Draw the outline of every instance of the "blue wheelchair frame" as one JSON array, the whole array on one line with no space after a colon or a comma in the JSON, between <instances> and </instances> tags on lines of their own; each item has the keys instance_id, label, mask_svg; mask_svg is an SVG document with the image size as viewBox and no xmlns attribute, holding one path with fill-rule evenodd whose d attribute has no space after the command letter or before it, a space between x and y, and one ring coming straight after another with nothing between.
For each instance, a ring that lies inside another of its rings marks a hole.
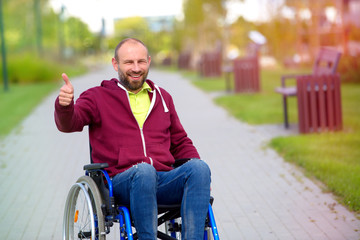
<instances>
[{"instance_id":1,"label":"blue wheelchair frame","mask_svg":"<svg viewBox=\"0 0 360 240\"><path fill-rule=\"evenodd\" d=\"M113 194L113 188L111 179L105 169L108 165L105 163L100 164L89 164L84 166L84 170L86 171L86 175L91 177L91 175L100 173L104 177L106 181L106 185L109 193L108 203L105 203L109 208L107 212L111 214L104 214L105 221L106 233L110 233L110 227L112 227L114 222L119 222L120 226L120 240L130 240L137 239L137 237L133 235L132 231L131 216L127 206L116 206L115 201ZM211 198L208 209L208 214L206 223L207 227L211 228L212 232L212 236L214 240L219 240L219 236L212 207L213 198ZM158 236L162 239L176 239L176 231L173 229L170 236L158 231ZM162 211L164 212L169 210L166 208L175 209L178 211L180 206L161 206L166 210ZM164 218L162 219L158 218L158 225L160 225L166 221L168 221ZM208 239L207 231L205 229L204 240ZM170 222L175 226L174 220L170 218ZM98 220L95 217L95 226ZM169 215L177 218L180 216ZM182 231L178 226L177 231Z\"/></svg>"}]
</instances>

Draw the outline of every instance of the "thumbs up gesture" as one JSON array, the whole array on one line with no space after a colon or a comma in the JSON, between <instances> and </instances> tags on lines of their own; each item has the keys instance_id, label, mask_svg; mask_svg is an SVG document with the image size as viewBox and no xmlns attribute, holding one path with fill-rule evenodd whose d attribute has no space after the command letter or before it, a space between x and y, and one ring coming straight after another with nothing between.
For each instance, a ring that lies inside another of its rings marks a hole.
<instances>
[{"instance_id":1,"label":"thumbs up gesture","mask_svg":"<svg viewBox=\"0 0 360 240\"><path fill-rule=\"evenodd\" d=\"M68 77L64 72L62 75L63 81L64 79L65 84L61 87L59 95L59 104L62 106L69 106L72 101L74 97L74 89Z\"/></svg>"}]
</instances>

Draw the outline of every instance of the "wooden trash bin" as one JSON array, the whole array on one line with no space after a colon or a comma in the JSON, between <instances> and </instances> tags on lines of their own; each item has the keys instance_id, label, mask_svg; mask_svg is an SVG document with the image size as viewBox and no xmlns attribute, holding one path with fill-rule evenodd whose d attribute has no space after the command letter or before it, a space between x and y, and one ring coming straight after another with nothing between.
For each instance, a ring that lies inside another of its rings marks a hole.
<instances>
[{"instance_id":1,"label":"wooden trash bin","mask_svg":"<svg viewBox=\"0 0 360 240\"><path fill-rule=\"evenodd\" d=\"M178 58L178 68L181 69L190 69L191 54L186 52L184 52L180 54Z\"/></svg>"},{"instance_id":2,"label":"wooden trash bin","mask_svg":"<svg viewBox=\"0 0 360 240\"><path fill-rule=\"evenodd\" d=\"M313 70L311 74L316 75L335 74L340 60L341 54L337 49L322 47L319 52L314 62ZM297 88L293 86L287 86L286 83L290 80L296 79L300 74L289 74L281 76L281 87L277 87L275 90L276 92L281 94L283 100L284 118L284 122L285 128L289 128L288 114L287 99L288 97L297 96Z\"/></svg>"},{"instance_id":3,"label":"wooden trash bin","mask_svg":"<svg viewBox=\"0 0 360 240\"><path fill-rule=\"evenodd\" d=\"M234 60L233 64L234 64L233 68L234 74L234 90L236 93L245 92L259 92L260 90L259 67L258 59L255 55L251 57L247 57L236 59Z\"/></svg>"},{"instance_id":4,"label":"wooden trash bin","mask_svg":"<svg viewBox=\"0 0 360 240\"><path fill-rule=\"evenodd\" d=\"M200 75L206 77L217 77L222 75L221 67L222 63L222 61L221 52L206 52L202 54L201 59L199 65L200 71Z\"/></svg>"},{"instance_id":5,"label":"wooden trash bin","mask_svg":"<svg viewBox=\"0 0 360 240\"><path fill-rule=\"evenodd\" d=\"M342 120L341 93L340 77L339 74L331 74L327 75L305 75L297 77L297 88L298 110L299 129L300 133L306 133L342 130L343 125Z\"/></svg>"}]
</instances>

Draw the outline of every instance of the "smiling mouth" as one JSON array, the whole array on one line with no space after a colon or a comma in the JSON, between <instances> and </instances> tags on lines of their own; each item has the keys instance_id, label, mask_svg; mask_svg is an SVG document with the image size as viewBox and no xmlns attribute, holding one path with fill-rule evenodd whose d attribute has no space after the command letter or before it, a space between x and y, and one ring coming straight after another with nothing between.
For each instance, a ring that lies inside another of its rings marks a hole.
<instances>
[{"instance_id":1,"label":"smiling mouth","mask_svg":"<svg viewBox=\"0 0 360 240\"><path fill-rule=\"evenodd\" d=\"M129 78L130 77L135 80L136 80L142 77L142 74L129 74Z\"/></svg>"}]
</instances>

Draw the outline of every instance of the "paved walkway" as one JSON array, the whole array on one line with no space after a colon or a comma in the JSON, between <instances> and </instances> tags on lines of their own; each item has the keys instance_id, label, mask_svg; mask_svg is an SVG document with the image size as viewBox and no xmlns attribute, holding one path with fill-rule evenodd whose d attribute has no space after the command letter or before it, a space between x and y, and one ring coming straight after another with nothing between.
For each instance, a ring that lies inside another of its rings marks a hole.
<instances>
[{"instance_id":1,"label":"paved walkway","mask_svg":"<svg viewBox=\"0 0 360 240\"><path fill-rule=\"evenodd\" d=\"M178 112L185 128L197 146L202 158L206 160L212 169L212 194L215 198L214 209L221 239L225 240L250 239L313 240L331 239L335 240L350 239L360 240L360 221L353 214L337 203L331 194L322 192L321 188L305 177L298 169L287 163L274 151L266 147L268 140L274 136L291 134L295 131L284 131L282 126L266 126L256 127L237 121L223 110L212 103L211 96L191 86L189 82L176 74L152 70L149 77L168 90L173 95ZM1 239L29 240L34 239L61 239L63 209L67 192L76 179L83 174L81 167L89 161L87 132L67 134L58 132L53 121L53 106L57 91L45 99L21 125L8 137L0 141L0 227ZM81 77L71 79L77 94L90 87L99 84L101 80L116 76L114 71L109 67Z\"/></svg>"}]
</instances>

